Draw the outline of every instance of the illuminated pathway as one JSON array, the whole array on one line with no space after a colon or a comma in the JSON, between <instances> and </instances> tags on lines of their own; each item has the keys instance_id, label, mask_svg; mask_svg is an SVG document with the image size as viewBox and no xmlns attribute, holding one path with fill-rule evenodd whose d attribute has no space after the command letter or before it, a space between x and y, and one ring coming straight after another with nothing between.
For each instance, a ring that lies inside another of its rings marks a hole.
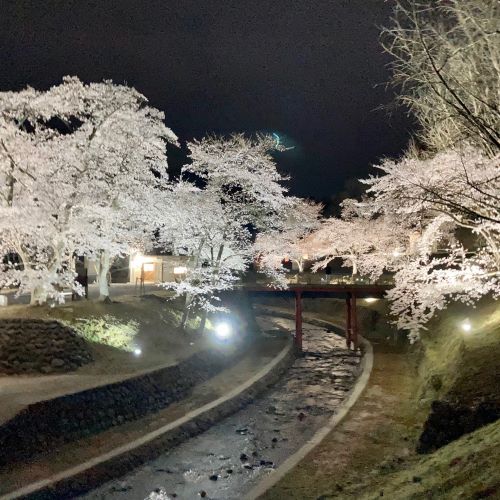
<instances>
[{"instance_id":1,"label":"illuminated pathway","mask_svg":"<svg viewBox=\"0 0 500 500\"><path fill-rule=\"evenodd\" d=\"M354 383L360 361L359 355L345 348L345 339L323 329L304 322L304 357L298 359L280 382L252 404L220 422L204 433L167 452L155 460L140 467L120 480L115 480L88 494L84 498L99 499L128 499L157 498L199 499L201 491L210 499L240 499L266 474L279 465L305 443L329 419ZM265 331L281 328L293 331L294 321L280 318L267 318L260 320Z\"/></svg>"}]
</instances>

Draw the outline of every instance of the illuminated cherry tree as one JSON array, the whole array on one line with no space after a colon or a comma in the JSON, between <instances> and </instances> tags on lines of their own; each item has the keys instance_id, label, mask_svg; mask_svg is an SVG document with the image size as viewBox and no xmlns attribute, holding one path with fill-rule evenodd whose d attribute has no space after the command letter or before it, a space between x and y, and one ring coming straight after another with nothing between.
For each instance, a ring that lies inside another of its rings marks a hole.
<instances>
[{"instance_id":1,"label":"illuminated cherry tree","mask_svg":"<svg viewBox=\"0 0 500 500\"><path fill-rule=\"evenodd\" d=\"M305 263L309 259L315 250L308 235L318 227L322 209L322 205L306 200L296 198L291 200L292 204L277 228L257 235L254 245L254 250L259 269L272 278L274 285L285 286L287 277L284 263L289 262L295 263L299 272L303 272Z\"/></svg>"},{"instance_id":2,"label":"illuminated cherry tree","mask_svg":"<svg viewBox=\"0 0 500 500\"><path fill-rule=\"evenodd\" d=\"M500 17L500 5L497 0L452 0L437 2L427 0L395 1L392 22L383 33L384 46L392 57L391 65L401 100L414 114L420 125L419 138L435 153L466 142L494 155L500 149L500 112L498 106L500 88L498 82L500 67L500 34L497 21Z\"/></svg>"},{"instance_id":3,"label":"illuminated cherry tree","mask_svg":"<svg viewBox=\"0 0 500 500\"><path fill-rule=\"evenodd\" d=\"M186 296L186 308L182 323L186 321L189 309L200 307L206 311L217 310L218 293L235 285L239 275L247 269L252 260L253 251L252 246L253 233L271 230L282 223L286 209L292 205L292 200L285 196L286 190L282 183L285 179L278 171L270 152L279 148L273 138L265 136L250 138L237 134L226 138L210 137L188 144L191 163L183 168L183 177L193 177L204 187L200 190L184 182L174 192L175 205L178 213L178 224L167 221L161 231L164 244L190 257L186 278L182 283L164 283L166 288L175 290L178 295Z\"/></svg>"},{"instance_id":4,"label":"illuminated cherry tree","mask_svg":"<svg viewBox=\"0 0 500 500\"><path fill-rule=\"evenodd\" d=\"M74 282L73 259L75 254L88 256L98 262L101 298L108 297L106 276L114 256L126 253L131 246L150 239L156 190L162 190L166 181L165 141L176 141L175 135L163 124L163 114L147 105L146 98L133 89L110 82L85 84L76 78L66 76L62 83L44 92L28 89L18 92L5 92L0 95L1 116L0 129L0 173L2 180L1 248L4 258L2 285L19 284L21 292L30 290L33 303L43 303L47 298L62 299L62 289L67 286L79 292L79 286ZM21 260L20 266L12 260L14 255Z\"/></svg>"},{"instance_id":5,"label":"illuminated cherry tree","mask_svg":"<svg viewBox=\"0 0 500 500\"><path fill-rule=\"evenodd\" d=\"M341 218L332 217L323 220L319 228L308 237L308 241L312 255L316 261L312 270L318 270L325 267L334 259L340 259L344 266L351 268L353 276L359 274L376 279L386 270L390 268L394 259L398 257L401 250L408 244L408 233L405 227L398 225L388 216L373 213L366 201L358 203L351 199L343 201Z\"/></svg>"},{"instance_id":6,"label":"illuminated cherry tree","mask_svg":"<svg viewBox=\"0 0 500 500\"><path fill-rule=\"evenodd\" d=\"M418 236L393 265L395 286L388 294L399 326L410 331L410 335L414 338L436 311L444 308L450 300L459 300L469 304L490 293L497 297L500 293L500 191L499 156L489 157L471 147L460 150L449 150L427 158L406 157L399 161L386 160L377 167L384 175L362 181L367 183L373 209L399 218L402 224L411 225Z\"/></svg>"},{"instance_id":7,"label":"illuminated cherry tree","mask_svg":"<svg viewBox=\"0 0 500 500\"><path fill-rule=\"evenodd\" d=\"M80 232L73 222L73 212L67 207L74 191L71 179L66 176L58 164L53 161L57 151L64 147L65 137L50 121L53 116L55 103L41 92L29 88L19 92L5 92L0 94L0 176L1 180L0 249L3 261L0 273L1 286L20 285L20 292L30 291L32 295L32 303L43 303L48 296L61 300L61 288L68 286L73 287L74 277L71 266L72 238ZM66 105L59 110L60 120L69 120L72 112L71 105Z\"/></svg>"}]
</instances>

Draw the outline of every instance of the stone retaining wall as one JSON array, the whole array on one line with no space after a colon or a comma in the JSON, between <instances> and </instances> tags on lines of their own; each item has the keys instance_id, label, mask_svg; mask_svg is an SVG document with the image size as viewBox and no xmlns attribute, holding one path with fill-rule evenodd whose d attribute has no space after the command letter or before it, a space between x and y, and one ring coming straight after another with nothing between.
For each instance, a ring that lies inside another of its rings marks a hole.
<instances>
[{"instance_id":1,"label":"stone retaining wall","mask_svg":"<svg viewBox=\"0 0 500 500\"><path fill-rule=\"evenodd\" d=\"M57 321L36 319L13 319L0 319L0 373L13 374L44 373L66 372L75 370L79 367L92 361L92 356L86 341L80 337L70 328Z\"/></svg>"},{"instance_id":2,"label":"stone retaining wall","mask_svg":"<svg viewBox=\"0 0 500 500\"><path fill-rule=\"evenodd\" d=\"M210 378L225 367L233 363L242 355L228 354L215 350L208 350L196 354L178 364L119 382L33 404L24 409L12 419L0 427L0 465L15 461L24 461L43 451L49 451L60 445L101 431L159 410L185 397L195 385Z\"/></svg>"}]
</instances>

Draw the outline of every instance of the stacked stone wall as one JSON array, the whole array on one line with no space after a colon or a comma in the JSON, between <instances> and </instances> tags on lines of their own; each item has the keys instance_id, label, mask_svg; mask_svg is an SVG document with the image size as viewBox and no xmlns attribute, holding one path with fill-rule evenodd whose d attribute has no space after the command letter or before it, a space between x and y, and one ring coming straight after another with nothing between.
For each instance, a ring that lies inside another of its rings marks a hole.
<instances>
[{"instance_id":1,"label":"stacked stone wall","mask_svg":"<svg viewBox=\"0 0 500 500\"><path fill-rule=\"evenodd\" d=\"M0 373L9 374L27 374L40 373L44 374L69 372L77 369L81 366L92 361L92 355L87 342L76 334L71 328L57 321L36 319L1 319L0 324Z\"/></svg>"},{"instance_id":2,"label":"stacked stone wall","mask_svg":"<svg viewBox=\"0 0 500 500\"><path fill-rule=\"evenodd\" d=\"M25 461L39 453L52 450L63 444L139 418L162 409L174 402L185 398L195 385L208 379L239 358L243 351L237 355L225 353L214 349L198 353L176 365L167 367L119 382L33 404L24 409L12 419L0 427L0 465L15 461Z\"/></svg>"}]
</instances>

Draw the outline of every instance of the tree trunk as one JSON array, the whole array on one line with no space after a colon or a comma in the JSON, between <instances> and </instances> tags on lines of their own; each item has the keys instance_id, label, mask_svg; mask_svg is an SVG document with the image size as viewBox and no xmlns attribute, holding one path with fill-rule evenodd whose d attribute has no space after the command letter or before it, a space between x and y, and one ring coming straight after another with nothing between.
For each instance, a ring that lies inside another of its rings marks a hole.
<instances>
[{"instance_id":1,"label":"tree trunk","mask_svg":"<svg viewBox=\"0 0 500 500\"><path fill-rule=\"evenodd\" d=\"M99 291L99 300L107 303L110 302L109 293L108 274L110 269L111 263L110 255L108 251L102 251L99 258L99 271L98 275Z\"/></svg>"},{"instance_id":2,"label":"tree trunk","mask_svg":"<svg viewBox=\"0 0 500 500\"><path fill-rule=\"evenodd\" d=\"M192 301L192 296L189 294L187 294L184 306L183 313L180 324L181 329L185 329L186 324L189 317L189 307ZM195 269L198 267L199 262L204 243L204 240L201 240L198 247L194 260L192 268Z\"/></svg>"},{"instance_id":3,"label":"tree trunk","mask_svg":"<svg viewBox=\"0 0 500 500\"><path fill-rule=\"evenodd\" d=\"M203 309L200 323L199 328L198 330L200 334L203 334L206 324L208 314L206 310L204 310ZM219 248L216 259L215 264L217 269L219 268L221 260L223 255L224 245L221 245Z\"/></svg>"},{"instance_id":4,"label":"tree trunk","mask_svg":"<svg viewBox=\"0 0 500 500\"><path fill-rule=\"evenodd\" d=\"M202 334L203 334L204 330L205 330L208 313L206 310L203 310L199 327L199 333Z\"/></svg>"},{"instance_id":5,"label":"tree trunk","mask_svg":"<svg viewBox=\"0 0 500 500\"><path fill-rule=\"evenodd\" d=\"M185 329L187 321L189 317L189 307L191 303L192 299L191 294L187 294L185 302L183 312L180 324L181 329Z\"/></svg>"},{"instance_id":6,"label":"tree trunk","mask_svg":"<svg viewBox=\"0 0 500 500\"><path fill-rule=\"evenodd\" d=\"M46 303L47 297L46 291L42 288L44 287L37 286L32 290L31 294L30 305L39 306L40 306Z\"/></svg>"},{"instance_id":7,"label":"tree trunk","mask_svg":"<svg viewBox=\"0 0 500 500\"><path fill-rule=\"evenodd\" d=\"M352 264L352 274L353 276L358 274L357 264L355 260L353 259L351 260Z\"/></svg>"}]
</instances>

